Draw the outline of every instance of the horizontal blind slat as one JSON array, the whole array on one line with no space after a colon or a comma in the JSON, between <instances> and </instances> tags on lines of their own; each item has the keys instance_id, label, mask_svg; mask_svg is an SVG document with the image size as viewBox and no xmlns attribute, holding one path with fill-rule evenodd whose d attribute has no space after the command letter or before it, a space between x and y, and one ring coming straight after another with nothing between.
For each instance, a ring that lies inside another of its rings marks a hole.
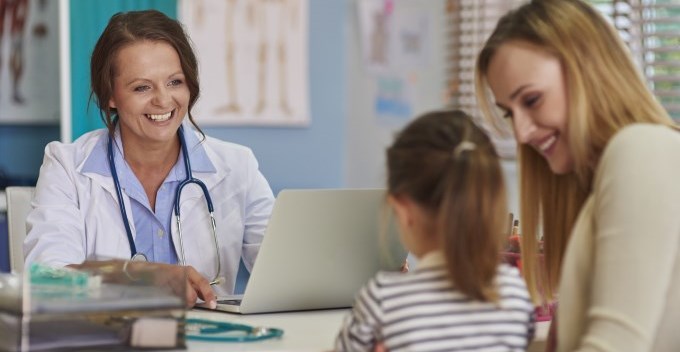
<instances>
[{"instance_id":1,"label":"horizontal blind slat","mask_svg":"<svg viewBox=\"0 0 680 352\"><path fill-rule=\"evenodd\" d=\"M622 34L641 64L646 78L653 92L670 114L676 118L680 118L680 3L676 0L667 1L653 0L591 0L600 11L610 18L617 18L612 21Z\"/></svg>"}]
</instances>

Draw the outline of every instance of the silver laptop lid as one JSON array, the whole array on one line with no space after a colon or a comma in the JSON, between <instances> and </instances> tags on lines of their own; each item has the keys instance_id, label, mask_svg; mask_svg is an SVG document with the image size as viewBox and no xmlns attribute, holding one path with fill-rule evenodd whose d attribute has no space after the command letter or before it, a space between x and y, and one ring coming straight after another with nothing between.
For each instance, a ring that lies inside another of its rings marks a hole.
<instances>
[{"instance_id":1,"label":"silver laptop lid","mask_svg":"<svg viewBox=\"0 0 680 352\"><path fill-rule=\"evenodd\" d=\"M263 241L240 307L240 313L253 313L349 307L353 304L355 293L379 270L398 270L407 255L400 243L393 222L387 223L384 219L386 215L385 191L378 189L319 189L313 190L283 190L278 194Z\"/></svg>"}]
</instances>

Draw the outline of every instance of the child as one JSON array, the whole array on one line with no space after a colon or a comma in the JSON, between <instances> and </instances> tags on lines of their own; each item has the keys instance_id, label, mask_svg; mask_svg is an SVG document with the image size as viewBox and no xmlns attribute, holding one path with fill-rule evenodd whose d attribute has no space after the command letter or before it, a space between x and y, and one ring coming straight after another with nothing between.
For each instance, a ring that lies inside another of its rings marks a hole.
<instances>
[{"instance_id":1,"label":"child","mask_svg":"<svg viewBox=\"0 0 680 352\"><path fill-rule=\"evenodd\" d=\"M395 142L387 151L388 183L388 202L396 214L403 244L419 260L417 268L410 273L380 272L359 293L352 313L346 320L336 341L336 349L348 351L370 351L379 343L391 352L403 350L462 350L525 351L533 334L533 307L524 283L515 268L499 263L507 216L504 182L498 157L488 137L461 111L432 112L415 120L397 135Z\"/></svg>"}]
</instances>

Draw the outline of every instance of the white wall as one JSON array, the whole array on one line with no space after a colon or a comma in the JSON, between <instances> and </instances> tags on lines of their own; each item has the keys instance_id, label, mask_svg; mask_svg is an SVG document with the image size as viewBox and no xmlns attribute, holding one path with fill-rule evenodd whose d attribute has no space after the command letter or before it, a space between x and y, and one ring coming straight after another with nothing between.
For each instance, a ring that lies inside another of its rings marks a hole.
<instances>
[{"instance_id":1,"label":"white wall","mask_svg":"<svg viewBox=\"0 0 680 352\"><path fill-rule=\"evenodd\" d=\"M516 219L519 215L519 195L517 167L517 164L515 160L502 160L502 167L504 172L506 184L508 192L507 196L508 198L508 203L509 211L513 213Z\"/></svg>"}]
</instances>

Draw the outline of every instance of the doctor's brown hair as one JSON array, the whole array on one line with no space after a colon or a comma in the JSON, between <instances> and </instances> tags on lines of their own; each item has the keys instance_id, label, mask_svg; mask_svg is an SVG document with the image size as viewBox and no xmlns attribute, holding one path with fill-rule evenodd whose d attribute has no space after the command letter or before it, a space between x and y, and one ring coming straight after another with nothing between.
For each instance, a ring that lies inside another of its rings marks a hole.
<instances>
[{"instance_id":1,"label":"doctor's brown hair","mask_svg":"<svg viewBox=\"0 0 680 352\"><path fill-rule=\"evenodd\" d=\"M112 136L115 128L116 109L109 107L109 102L113 93L114 78L116 74L115 62L121 49L132 44L143 41L162 42L169 44L177 52L190 96L188 107L188 116L190 121L199 132L204 135L192 117L191 111L199 96L200 91L198 73L198 64L189 39L181 24L177 21L156 10L122 12L113 15L97 42L94 48L91 59L91 96L96 96L96 102L100 110L100 115Z\"/></svg>"},{"instance_id":2,"label":"doctor's brown hair","mask_svg":"<svg viewBox=\"0 0 680 352\"><path fill-rule=\"evenodd\" d=\"M497 301L498 295L494 282L499 264L507 209L505 184L498 156L488 136L462 111L455 110L429 113L413 121L402 130L387 151L388 193L396 197L407 197L416 203L430 216L437 231L442 236L439 240L443 247L449 277L458 289L468 296L480 301Z\"/></svg>"}]
</instances>

